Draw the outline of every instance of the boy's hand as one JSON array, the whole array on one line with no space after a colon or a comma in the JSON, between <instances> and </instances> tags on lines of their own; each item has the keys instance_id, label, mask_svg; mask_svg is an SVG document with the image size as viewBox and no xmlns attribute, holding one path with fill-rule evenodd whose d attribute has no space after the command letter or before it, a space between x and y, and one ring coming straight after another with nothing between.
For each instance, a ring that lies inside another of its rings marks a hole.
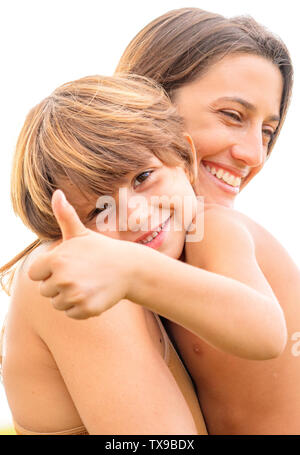
<instances>
[{"instance_id":1,"label":"boy's hand","mask_svg":"<svg viewBox=\"0 0 300 455\"><path fill-rule=\"evenodd\" d=\"M130 268L129 259L134 259L134 254L132 250L136 245L126 242L109 238L86 228L82 223L73 207L67 201L62 191L58 190L54 194L52 200L53 211L62 232L62 242L51 251L40 255L34 260L29 269L29 277L35 281L40 281L40 292L43 296L51 298L54 307L58 310L65 311L68 316L78 320L98 315L105 311L121 300L127 298L130 281L134 275L133 269Z\"/></svg>"}]
</instances>

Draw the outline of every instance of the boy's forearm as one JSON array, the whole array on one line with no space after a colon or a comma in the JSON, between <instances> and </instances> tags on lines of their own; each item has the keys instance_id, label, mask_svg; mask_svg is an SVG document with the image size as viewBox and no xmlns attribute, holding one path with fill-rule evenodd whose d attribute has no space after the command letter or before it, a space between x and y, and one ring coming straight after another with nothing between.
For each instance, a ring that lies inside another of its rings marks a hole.
<instances>
[{"instance_id":1,"label":"boy's forearm","mask_svg":"<svg viewBox=\"0 0 300 455\"><path fill-rule=\"evenodd\" d=\"M284 347L286 335L284 317L280 308L268 297L244 284L232 279L203 270L175 260L150 249L143 252L143 259L135 270L135 279L129 299L183 326L215 347L225 351L245 358L260 359L272 358L278 356Z\"/></svg>"}]
</instances>

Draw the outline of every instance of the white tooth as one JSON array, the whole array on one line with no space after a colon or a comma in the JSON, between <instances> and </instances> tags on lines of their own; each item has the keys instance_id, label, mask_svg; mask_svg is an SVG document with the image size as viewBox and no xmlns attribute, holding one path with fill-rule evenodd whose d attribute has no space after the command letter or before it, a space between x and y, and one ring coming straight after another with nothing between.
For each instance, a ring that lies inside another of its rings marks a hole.
<instances>
[{"instance_id":1,"label":"white tooth","mask_svg":"<svg viewBox=\"0 0 300 455\"><path fill-rule=\"evenodd\" d=\"M225 172L222 177L222 178L226 183L228 181L231 175L232 174L230 174L227 172Z\"/></svg>"},{"instance_id":2,"label":"white tooth","mask_svg":"<svg viewBox=\"0 0 300 455\"><path fill-rule=\"evenodd\" d=\"M236 186L240 186L241 182L241 178L240 177L236 177L234 182L233 185L233 186L238 187Z\"/></svg>"},{"instance_id":3,"label":"white tooth","mask_svg":"<svg viewBox=\"0 0 300 455\"><path fill-rule=\"evenodd\" d=\"M229 183L230 178L232 177L230 173L229 175L229 172L225 172L223 176L222 175L222 180L224 180L224 182Z\"/></svg>"},{"instance_id":4,"label":"white tooth","mask_svg":"<svg viewBox=\"0 0 300 455\"><path fill-rule=\"evenodd\" d=\"M146 239L147 242L150 242L152 240L152 236L148 236Z\"/></svg>"},{"instance_id":5,"label":"white tooth","mask_svg":"<svg viewBox=\"0 0 300 455\"><path fill-rule=\"evenodd\" d=\"M236 177L228 172L221 169L220 168L217 172L216 169L214 167L210 169L209 170L209 166L206 166L206 169L210 171L211 174L216 176L217 178L222 179L227 183L232 186L240 186L241 182L241 178L240 177Z\"/></svg>"},{"instance_id":6,"label":"white tooth","mask_svg":"<svg viewBox=\"0 0 300 455\"><path fill-rule=\"evenodd\" d=\"M229 179L228 177L227 182L229 185L233 185L234 180L235 182L235 177L233 175L229 175Z\"/></svg>"},{"instance_id":7,"label":"white tooth","mask_svg":"<svg viewBox=\"0 0 300 455\"><path fill-rule=\"evenodd\" d=\"M224 171L221 169L219 169L216 174L217 177L220 178L223 176Z\"/></svg>"},{"instance_id":8,"label":"white tooth","mask_svg":"<svg viewBox=\"0 0 300 455\"><path fill-rule=\"evenodd\" d=\"M152 237L155 238L158 234L158 232L153 232Z\"/></svg>"},{"instance_id":9,"label":"white tooth","mask_svg":"<svg viewBox=\"0 0 300 455\"><path fill-rule=\"evenodd\" d=\"M210 173L211 170L209 166L207 164L205 167Z\"/></svg>"}]
</instances>

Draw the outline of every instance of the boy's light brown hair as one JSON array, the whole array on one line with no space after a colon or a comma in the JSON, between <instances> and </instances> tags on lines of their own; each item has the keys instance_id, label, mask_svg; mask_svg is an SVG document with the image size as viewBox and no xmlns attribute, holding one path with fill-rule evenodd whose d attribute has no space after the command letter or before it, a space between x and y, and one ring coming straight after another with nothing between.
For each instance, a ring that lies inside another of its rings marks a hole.
<instances>
[{"instance_id":1,"label":"boy's light brown hair","mask_svg":"<svg viewBox=\"0 0 300 455\"><path fill-rule=\"evenodd\" d=\"M52 194L58 188L64 189L63 182L69 181L86 196L114 195L128 174L136 171L147 164L153 154L168 166L184 165L192 178L193 157L189 144L184 137L182 121L163 89L141 76L126 75L117 77L90 76L64 84L57 89L29 112L19 136L14 157L11 184L11 195L14 211L22 220L25 225L38 235L38 239L12 260L0 269L0 277L10 270L12 266L31 251L43 240L53 240L61 237L60 229L52 212L51 203Z\"/></svg>"}]
</instances>

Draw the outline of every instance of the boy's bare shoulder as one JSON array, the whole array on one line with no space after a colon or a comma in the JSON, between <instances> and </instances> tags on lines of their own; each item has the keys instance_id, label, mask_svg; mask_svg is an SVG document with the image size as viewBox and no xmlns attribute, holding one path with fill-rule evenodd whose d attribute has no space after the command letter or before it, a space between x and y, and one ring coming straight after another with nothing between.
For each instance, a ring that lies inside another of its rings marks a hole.
<instances>
[{"instance_id":1,"label":"boy's bare shoulder","mask_svg":"<svg viewBox=\"0 0 300 455\"><path fill-rule=\"evenodd\" d=\"M243 219L243 214L232 208L227 207L220 205L212 203L207 203L205 204L204 205L204 215L213 217L211 216L227 217L230 219Z\"/></svg>"},{"instance_id":2,"label":"boy's bare shoulder","mask_svg":"<svg viewBox=\"0 0 300 455\"><path fill-rule=\"evenodd\" d=\"M256 221L251 218L242 212L235 209L226 207L211 203L204 205L204 219L207 223L211 223L221 221L234 224L237 223L247 229L252 236L258 243L261 238L264 242L268 239L270 241L279 243L272 235L271 233Z\"/></svg>"},{"instance_id":3,"label":"boy's bare shoulder","mask_svg":"<svg viewBox=\"0 0 300 455\"><path fill-rule=\"evenodd\" d=\"M211 231L215 234L219 232L219 236L224 236L225 234L230 237L237 230L242 230L250 232L249 227L250 224L246 217L241 213L233 209L215 204L205 204L204 209L204 240L206 232L208 238Z\"/></svg>"},{"instance_id":4,"label":"boy's bare shoulder","mask_svg":"<svg viewBox=\"0 0 300 455\"><path fill-rule=\"evenodd\" d=\"M205 204L203 214L203 235L201 241L192 243L186 243L185 251L190 263L198 266L203 267L214 258L220 257L221 251L224 256L228 253L233 254L235 250L246 251L250 253L255 250L252 236L247 224L243 218L239 213L232 209L215 204Z\"/></svg>"},{"instance_id":5,"label":"boy's bare shoulder","mask_svg":"<svg viewBox=\"0 0 300 455\"><path fill-rule=\"evenodd\" d=\"M278 257L283 256L288 257L288 254L279 241L275 238L273 234L260 224L245 214L237 210L217 205L218 204L207 204L204 208L204 223L206 227L219 226L224 228L224 226L236 225L247 230L254 242L258 254L262 254L266 257L273 257L274 253Z\"/></svg>"},{"instance_id":6,"label":"boy's bare shoulder","mask_svg":"<svg viewBox=\"0 0 300 455\"><path fill-rule=\"evenodd\" d=\"M299 268L282 245L268 230L245 214L237 210L213 204L208 204L204 206L204 232L203 241L198 244L198 254L200 248L208 251L212 244L217 245L218 241L223 242L223 249L226 244L232 247L239 244L238 240L242 238L252 243L255 251L255 255L261 268L268 277L274 281L278 280L279 278L295 276L299 278Z\"/></svg>"}]
</instances>

